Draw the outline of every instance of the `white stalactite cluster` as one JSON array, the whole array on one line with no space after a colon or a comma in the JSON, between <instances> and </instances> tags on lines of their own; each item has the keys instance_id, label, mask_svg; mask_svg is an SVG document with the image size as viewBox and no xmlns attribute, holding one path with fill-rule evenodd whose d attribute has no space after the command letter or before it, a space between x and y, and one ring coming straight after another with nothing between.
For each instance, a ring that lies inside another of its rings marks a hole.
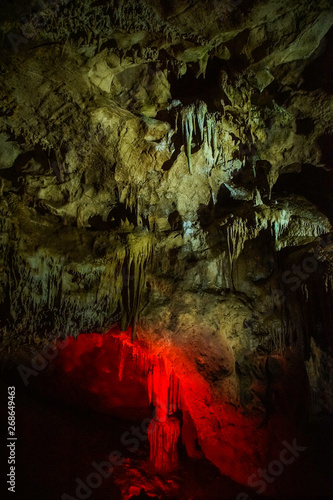
<instances>
[{"instance_id":1,"label":"white stalactite cluster","mask_svg":"<svg viewBox=\"0 0 333 500\"><path fill-rule=\"evenodd\" d=\"M255 222L254 224L245 219L238 217L233 218L231 222L227 226L227 243L229 255L230 268L232 272L234 262L236 261L243 250L246 241L251 239L255 239L259 235L260 231L267 228L267 220L259 217L255 213Z\"/></svg>"},{"instance_id":2,"label":"white stalactite cluster","mask_svg":"<svg viewBox=\"0 0 333 500\"><path fill-rule=\"evenodd\" d=\"M286 211L284 209L280 211L273 214L273 217L271 221L271 226L272 234L274 237L276 242L277 242L288 226L290 221L290 216L291 216L290 212Z\"/></svg>"},{"instance_id":3,"label":"white stalactite cluster","mask_svg":"<svg viewBox=\"0 0 333 500\"><path fill-rule=\"evenodd\" d=\"M189 173L192 174L192 166L191 151L192 143L193 131L196 132L195 113L195 108L193 104L189 106L184 108L183 108L181 112L182 124L182 129L185 147L186 157L187 155L189 169Z\"/></svg>"},{"instance_id":4,"label":"white stalactite cluster","mask_svg":"<svg viewBox=\"0 0 333 500\"><path fill-rule=\"evenodd\" d=\"M329 231L328 221L324 220L320 221L302 217L295 217L291 208L283 208L273 207L273 209L264 205L257 205L252 222L249 218L235 217L229 218L224 225L227 225L227 243L231 270L235 262L243 250L246 241L257 237L262 230L269 229L275 242L275 248L278 251L290 244L287 232L289 225L293 224L292 232L293 242L296 243L307 237L317 237Z\"/></svg>"},{"instance_id":5,"label":"white stalactite cluster","mask_svg":"<svg viewBox=\"0 0 333 500\"><path fill-rule=\"evenodd\" d=\"M181 113L182 129L185 151L188 160L189 172L192 175L192 163L191 152L193 135L199 133L201 142L204 144L206 156L210 151L211 161L214 162L218 161L219 153L217 135L217 124L219 120L218 113L208 113L206 102L200 101L195 104L197 105L192 104L182 108Z\"/></svg>"},{"instance_id":6,"label":"white stalactite cluster","mask_svg":"<svg viewBox=\"0 0 333 500\"><path fill-rule=\"evenodd\" d=\"M8 291L10 303L10 313L17 323L17 331L37 332L41 330L64 334L73 334L78 331L113 324L117 321L113 319L118 308L121 312L123 325L127 327L131 322L134 333L138 321L141 297L144 290L146 267L152 256L153 248L153 237L145 231L127 235L126 246L115 240L111 241L107 255L100 259L83 262L79 260L68 262L64 256L59 253L52 253L52 249L39 249L32 255L29 249L20 249L10 257L7 251L3 253L3 263L10 271L4 282L8 281ZM69 318L64 329L63 317ZM54 311L50 316L46 311Z\"/></svg>"},{"instance_id":7,"label":"white stalactite cluster","mask_svg":"<svg viewBox=\"0 0 333 500\"><path fill-rule=\"evenodd\" d=\"M287 333L287 329L286 325L284 321L280 321L282 322L273 322L270 327L270 332L272 339L272 348L282 354L286 344Z\"/></svg>"},{"instance_id":8,"label":"white stalactite cluster","mask_svg":"<svg viewBox=\"0 0 333 500\"><path fill-rule=\"evenodd\" d=\"M122 328L127 330L129 323L132 323L133 337L135 337L142 294L144 290L146 280L145 275L147 265L153 254L153 238L151 233L143 232L139 237L131 232L127 237L128 243L126 251L126 264L123 273L123 286L127 293L127 298L125 303L122 296L121 302L122 320Z\"/></svg>"},{"instance_id":9,"label":"white stalactite cluster","mask_svg":"<svg viewBox=\"0 0 333 500\"><path fill-rule=\"evenodd\" d=\"M237 259L242 251L244 247L245 241L249 239L247 221L238 217L237 219L233 219L232 224L227 226L227 241L229 256L230 268L232 271L233 264Z\"/></svg>"},{"instance_id":10,"label":"white stalactite cluster","mask_svg":"<svg viewBox=\"0 0 333 500\"><path fill-rule=\"evenodd\" d=\"M292 231L291 231L293 240L302 240L302 238L311 237L317 237L328 232L330 228L326 223L303 216L299 217L294 216L291 211L282 210L274 213L272 219L272 234L275 238L275 242L276 250L278 251L287 246L290 242L286 233L288 228L292 223Z\"/></svg>"}]
</instances>

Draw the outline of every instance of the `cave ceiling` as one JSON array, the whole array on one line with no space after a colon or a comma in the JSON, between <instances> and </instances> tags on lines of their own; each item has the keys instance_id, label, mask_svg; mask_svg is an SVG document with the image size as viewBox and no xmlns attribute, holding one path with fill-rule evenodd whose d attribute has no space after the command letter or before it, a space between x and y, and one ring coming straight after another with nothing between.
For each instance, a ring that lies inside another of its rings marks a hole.
<instances>
[{"instance_id":1,"label":"cave ceiling","mask_svg":"<svg viewBox=\"0 0 333 500\"><path fill-rule=\"evenodd\" d=\"M329 1L142 1L53 1L37 2L1 2L2 43L0 81L0 222L1 226L0 285L2 347L4 353L29 343L42 343L45 336L107 331L114 323L157 333L206 358L204 376L215 381L234 376L236 366L245 368L244 351L259 357L295 344L301 349L314 385L321 379L314 360L331 352L332 245L330 235L332 219L332 33L333 12ZM323 405L333 404L325 391L330 382L323 380Z\"/></svg>"}]
</instances>

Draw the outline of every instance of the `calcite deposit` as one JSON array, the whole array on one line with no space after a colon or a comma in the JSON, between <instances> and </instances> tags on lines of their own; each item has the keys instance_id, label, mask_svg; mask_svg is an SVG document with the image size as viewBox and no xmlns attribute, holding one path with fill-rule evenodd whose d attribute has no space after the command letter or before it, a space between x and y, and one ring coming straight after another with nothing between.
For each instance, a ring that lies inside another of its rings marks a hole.
<instances>
[{"instance_id":1,"label":"calcite deposit","mask_svg":"<svg viewBox=\"0 0 333 500\"><path fill-rule=\"evenodd\" d=\"M153 356L163 356L159 370L170 369L179 382L184 400L155 422L150 457L158 469L177 467L177 442L182 433L188 456L207 459L236 481L246 484L248 474L278 448L281 438L299 429L306 415L332 411L332 304L333 294L332 187L332 38L333 8L328 0L311 1L130 0L92 1L60 0L40 5L36 2L5 2L1 8L2 47L0 66L0 305L1 356L4 362L27 363L32 347L41 351L50 338L77 337L81 334L104 334L114 327L127 332L130 353L140 341ZM146 404L157 408L155 385ZM171 434L164 455L155 452ZM126 373L126 357L113 360ZM160 388L171 391L165 374ZM143 374L149 387L149 368ZM243 465L233 466L238 455ZM181 372L187 366L189 376Z\"/></svg>"}]
</instances>

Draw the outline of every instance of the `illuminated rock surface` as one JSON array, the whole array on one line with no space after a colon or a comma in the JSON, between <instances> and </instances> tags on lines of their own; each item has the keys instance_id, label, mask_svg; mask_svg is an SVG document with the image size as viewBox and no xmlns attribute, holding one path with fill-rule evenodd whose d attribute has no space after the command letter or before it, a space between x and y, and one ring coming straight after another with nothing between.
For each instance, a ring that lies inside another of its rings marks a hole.
<instances>
[{"instance_id":1,"label":"illuminated rock surface","mask_svg":"<svg viewBox=\"0 0 333 500\"><path fill-rule=\"evenodd\" d=\"M59 1L45 14L45 7L34 5L30 23L26 17L33 2L14 1L1 3L0 26L4 41L0 62L0 323L2 364L11 366L22 363L30 367L32 348L41 352L51 337L70 340L32 385L44 393L48 387L60 401L118 418L137 422L152 418L146 440L152 464L143 467L134 459L123 466L139 483L131 488L115 473L125 498L141 493L140 477L151 496L160 491L156 481L148 488L149 474L175 474L186 460L208 461L218 472L245 486L252 472L278 456L282 441L302 434L309 416L315 418L332 413L332 301L333 297L332 188L332 33L333 13L329 1L205 1ZM169 496L180 489L176 479L170 479Z\"/></svg>"}]
</instances>

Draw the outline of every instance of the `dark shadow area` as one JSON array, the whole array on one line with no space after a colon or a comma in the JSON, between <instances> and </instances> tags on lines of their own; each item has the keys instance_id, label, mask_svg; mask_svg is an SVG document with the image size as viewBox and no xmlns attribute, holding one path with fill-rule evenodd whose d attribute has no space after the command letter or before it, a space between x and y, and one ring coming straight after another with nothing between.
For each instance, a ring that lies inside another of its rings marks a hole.
<instances>
[{"instance_id":1,"label":"dark shadow area","mask_svg":"<svg viewBox=\"0 0 333 500\"><path fill-rule=\"evenodd\" d=\"M215 218L218 218L226 213L230 213L230 208L236 208L242 206L245 202L242 200L237 200L233 198L229 189L223 184L222 184L217 194L216 201L214 208L214 212Z\"/></svg>"},{"instance_id":2,"label":"dark shadow area","mask_svg":"<svg viewBox=\"0 0 333 500\"><path fill-rule=\"evenodd\" d=\"M90 224L90 228L88 228L89 230L98 231L106 231L110 230L110 225L111 224L106 221L104 221L101 215L95 215L89 217L88 222Z\"/></svg>"},{"instance_id":3,"label":"dark shadow area","mask_svg":"<svg viewBox=\"0 0 333 500\"><path fill-rule=\"evenodd\" d=\"M215 204L211 196L211 198L208 205L201 204L197 211L198 219L199 223L203 230L207 232L209 237L210 238L214 233L211 226L213 224L220 219L228 215L232 209L237 209L242 206L244 206L244 200L236 200L232 197L229 189L223 183L217 194Z\"/></svg>"},{"instance_id":4,"label":"dark shadow area","mask_svg":"<svg viewBox=\"0 0 333 500\"><path fill-rule=\"evenodd\" d=\"M314 121L312 118L308 117L307 118L297 119L296 122L296 134L305 135L309 135L314 131L315 125Z\"/></svg>"},{"instance_id":5,"label":"dark shadow area","mask_svg":"<svg viewBox=\"0 0 333 500\"><path fill-rule=\"evenodd\" d=\"M252 52L252 57L255 63L260 61L260 60L265 58L269 53L270 47L270 42L267 40L265 40L261 45L255 48Z\"/></svg>"},{"instance_id":6,"label":"dark shadow area","mask_svg":"<svg viewBox=\"0 0 333 500\"><path fill-rule=\"evenodd\" d=\"M115 229L120 228L121 222L125 222L126 219L135 226L137 225L137 214L129 208L123 203L119 202L118 204L113 207L109 213L106 224L109 229Z\"/></svg>"},{"instance_id":7,"label":"dark shadow area","mask_svg":"<svg viewBox=\"0 0 333 500\"><path fill-rule=\"evenodd\" d=\"M320 148L321 152L321 157L320 161L325 164L325 166L331 170L333 170L333 134L322 134L318 139L318 144Z\"/></svg>"},{"instance_id":8,"label":"dark shadow area","mask_svg":"<svg viewBox=\"0 0 333 500\"><path fill-rule=\"evenodd\" d=\"M333 177L331 173L323 169L305 163L299 173L288 173L280 175L272 190L272 196L277 195L276 196L296 194L304 197L313 203L331 220L333 220Z\"/></svg>"},{"instance_id":9,"label":"dark shadow area","mask_svg":"<svg viewBox=\"0 0 333 500\"><path fill-rule=\"evenodd\" d=\"M228 74L229 75L240 73L246 69L249 65L249 61L246 56L242 54L242 50L247 42L250 33L250 29L246 28L239 33L225 44L229 51L230 51L231 57L227 62Z\"/></svg>"},{"instance_id":10,"label":"dark shadow area","mask_svg":"<svg viewBox=\"0 0 333 500\"><path fill-rule=\"evenodd\" d=\"M172 231L182 231L183 227L183 223L182 218L178 211L176 209L174 212L170 213L168 217L168 221L170 225Z\"/></svg>"},{"instance_id":11,"label":"dark shadow area","mask_svg":"<svg viewBox=\"0 0 333 500\"><path fill-rule=\"evenodd\" d=\"M208 229L210 225L214 220L214 204L212 198L211 198L209 203L208 205L200 204L198 210L197 209L198 220L203 230L208 230Z\"/></svg>"},{"instance_id":12,"label":"dark shadow area","mask_svg":"<svg viewBox=\"0 0 333 500\"><path fill-rule=\"evenodd\" d=\"M81 498L76 495L77 478L87 485L87 478L97 470L92 463L100 464L108 460L109 455L117 449L126 460L125 465L133 474L127 476L134 486L138 486L138 471L146 473L141 477L149 484L149 474L153 473L153 481L175 483L175 494L158 496L162 500L186 500L192 498L218 500L241 500L268 499L265 494L257 495L255 486L251 488L236 483L219 473L218 469L206 459L193 460L185 456L181 457L179 469L167 476L156 474L148 464L149 448L148 441L141 442L135 452L131 451L132 443L122 444L121 437L132 429L133 422L81 408L53 398L54 384L58 384L56 376L45 388L50 392L42 394L33 390L32 384L25 388L14 365L11 370L2 371L0 385L2 400L0 414L1 426L4 430L7 417L5 400L8 386L16 386L16 418L18 442L17 447L16 491L15 498L22 500L59 500L66 492L69 498ZM292 464L285 467L282 475L275 479L279 484L279 494L270 497L281 500L329 500L332 483L331 473L333 464L332 449L332 417L323 415L309 421L305 441L296 440L298 445L307 446ZM122 500L123 497L114 479L123 473L115 466L109 477L102 477L85 497L94 500ZM144 484L139 492L131 498L155 498L147 493ZM2 471L6 471L5 454L1 454L3 463ZM67 383L70 390L76 390L69 378ZM34 380L45 378L45 373L41 372ZM90 478L93 485L95 478ZM3 431L1 437L6 438Z\"/></svg>"},{"instance_id":13,"label":"dark shadow area","mask_svg":"<svg viewBox=\"0 0 333 500\"><path fill-rule=\"evenodd\" d=\"M333 94L333 29L332 26L322 41L322 51L321 55L308 65L303 73L303 83L300 88L306 91L313 91L319 89L321 89L330 94Z\"/></svg>"},{"instance_id":14,"label":"dark shadow area","mask_svg":"<svg viewBox=\"0 0 333 500\"><path fill-rule=\"evenodd\" d=\"M16 490L13 496L19 500L59 500L66 492L72 498L81 498L76 496L77 478L85 484L89 475L97 470L92 465L93 461L99 464L106 460L111 451L118 450L124 452L120 439L122 434L132 424L113 417L96 414L88 410L83 411L52 399L52 387L48 398L36 393L28 388L22 388L23 384L22 380L18 380L14 373L7 380L7 384L16 386L16 424L17 430L16 463ZM99 488L91 488L90 500L106 500L111 498L115 500L122 500L122 494L114 482L112 473L110 477L101 479ZM8 392L3 381L0 385L3 396ZM4 404L0 413L1 423L5 421ZM8 466L3 466L1 470L6 471ZM82 495L85 489L82 485Z\"/></svg>"},{"instance_id":15,"label":"dark shadow area","mask_svg":"<svg viewBox=\"0 0 333 500\"><path fill-rule=\"evenodd\" d=\"M0 170L0 176L12 182L14 187L19 187L18 177L33 173L46 174L51 174L53 169L58 178L59 175L55 152L52 149L49 154L39 146L37 146L32 150L19 154L15 160L11 168ZM34 166L28 164L32 159L36 162Z\"/></svg>"},{"instance_id":16,"label":"dark shadow area","mask_svg":"<svg viewBox=\"0 0 333 500\"><path fill-rule=\"evenodd\" d=\"M209 112L222 111L222 107L220 102L222 95L219 83L221 70L225 68L225 62L216 57L213 57L208 60L205 76L201 75L197 77L198 66L194 64L187 64L187 72L182 77L178 78L175 74L171 72L169 77L171 94L173 99L180 100L183 105L188 105L200 100L205 101Z\"/></svg>"},{"instance_id":17,"label":"dark shadow area","mask_svg":"<svg viewBox=\"0 0 333 500\"><path fill-rule=\"evenodd\" d=\"M93 231L106 231L115 230L119 229L122 223L127 219L129 223L134 225L136 228L138 224L138 219L136 211L126 206L126 204L120 202L111 209L109 213L106 222L101 215L97 214L89 217L88 221L90 225L86 230ZM143 227L149 228L149 221L148 217L141 216L142 222Z\"/></svg>"},{"instance_id":18,"label":"dark shadow area","mask_svg":"<svg viewBox=\"0 0 333 500\"><path fill-rule=\"evenodd\" d=\"M251 103L256 106L265 107L270 109L274 109L274 101L281 105L280 101L285 102L286 98L290 96L289 92L280 91L280 86L276 80L274 80L266 87L261 92L259 89L253 88L253 92L251 96Z\"/></svg>"}]
</instances>

